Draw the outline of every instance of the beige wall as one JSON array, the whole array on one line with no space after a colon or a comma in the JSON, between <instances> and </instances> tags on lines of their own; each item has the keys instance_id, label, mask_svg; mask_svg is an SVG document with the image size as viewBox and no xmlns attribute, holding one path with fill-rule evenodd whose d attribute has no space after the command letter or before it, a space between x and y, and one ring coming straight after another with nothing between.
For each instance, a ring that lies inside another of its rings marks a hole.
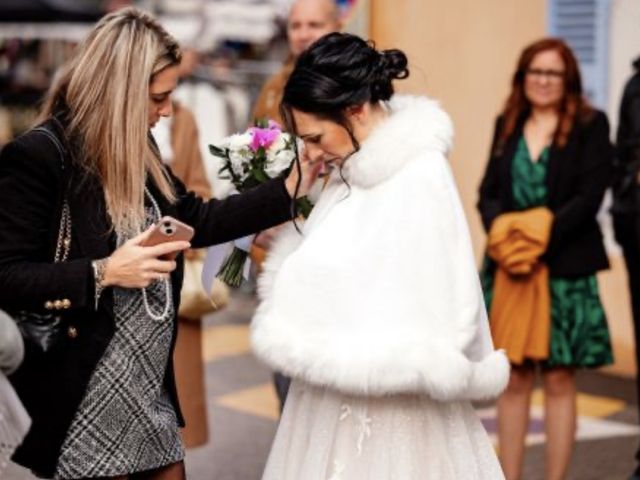
<instances>
[{"instance_id":1,"label":"beige wall","mask_svg":"<svg viewBox=\"0 0 640 480\"><path fill-rule=\"evenodd\" d=\"M452 0L445 2L438 0L372 0L371 35L380 48L398 47L409 55L411 74L410 78L397 84L399 91L425 94L440 100L453 119L456 131L451 161L471 228L476 254L480 255L484 240L484 236L476 209L477 189L486 161L495 118L508 92L510 78L521 49L527 43L543 35L545 30L545 4L543 0L514 1L510 0Z\"/></svg>"},{"instance_id":2,"label":"beige wall","mask_svg":"<svg viewBox=\"0 0 640 480\"><path fill-rule=\"evenodd\" d=\"M631 62L640 55L640 0L612 0L611 5L610 28L610 34L609 83L609 100L608 111L612 126L615 130L617 125L619 104L624 85L632 73Z\"/></svg>"},{"instance_id":3,"label":"beige wall","mask_svg":"<svg viewBox=\"0 0 640 480\"><path fill-rule=\"evenodd\" d=\"M426 94L440 100L453 119L456 129L456 137L451 160L469 222L477 256L481 256L485 238L475 206L478 185L486 163L494 119L508 93L510 80L519 53L524 45L546 34L546 0L513 1L507 0L371 0L371 36L381 48L402 48L410 58L411 78L397 84L399 91ZM617 363L612 371L625 374L634 374L632 335L626 279L620 257L614 246L611 252L613 269L600 275L601 288L612 332ZM636 0L615 0L612 7L611 50L616 53L612 58L615 73L610 80L617 91L612 94L617 105L622 75L627 73L629 52L640 51L640 44L628 46L629 35L639 35L640 2Z\"/></svg>"}]
</instances>

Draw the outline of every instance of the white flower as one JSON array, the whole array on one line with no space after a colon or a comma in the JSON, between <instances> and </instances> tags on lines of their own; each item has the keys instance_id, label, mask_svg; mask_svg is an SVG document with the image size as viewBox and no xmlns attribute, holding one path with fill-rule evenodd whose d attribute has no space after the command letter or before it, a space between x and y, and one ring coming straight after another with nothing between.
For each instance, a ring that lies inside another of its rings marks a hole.
<instances>
[{"instance_id":1,"label":"white flower","mask_svg":"<svg viewBox=\"0 0 640 480\"><path fill-rule=\"evenodd\" d=\"M291 165L295 157L295 153L291 144L291 135L287 133L281 133L266 151L266 159L265 172L270 178L274 178Z\"/></svg>"},{"instance_id":2,"label":"white flower","mask_svg":"<svg viewBox=\"0 0 640 480\"><path fill-rule=\"evenodd\" d=\"M242 180L246 179L248 175L251 156L249 150L243 150L237 151L229 150L229 159L233 173L237 176Z\"/></svg>"},{"instance_id":3,"label":"white flower","mask_svg":"<svg viewBox=\"0 0 640 480\"><path fill-rule=\"evenodd\" d=\"M247 132L244 133L232 135L224 139L221 143L221 147L228 149L228 163L231 167L232 172L243 181L248 177L248 172L250 169L250 163L253 156L249 146L253 137Z\"/></svg>"},{"instance_id":4,"label":"white flower","mask_svg":"<svg viewBox=\"0 0 640 480\"><path fill-rule=\"evenodd\" d=\"M290 135L287 133L281 133L278 137L270 146L267 150L267 158L273 157L279 152L287 147L287 143L290 142Z\"/></svg>"},{"instance_id":5,"label":"white flower","mask_svg":"<svg viewBox=\"0 0 640 480\"><path fill-rule=\"evenodd\" d=\"M270 178L274 178L291 165L295 157L295 153L292 150L284 149L275 154L273 157L269 157L265 166L265 172Z\"/></svg>"},{"instance_id":6,"label":"white flower","mask_svg":"<svg viewBox=\"0 0 640 480\"><path fill-rule=\"evenodd\" d=\"M252 139L252 135L247 132L240 134L235 134L228 137L224 140L224 146L229 149L233 151L237 151L241 150L248 149Z\"/></svg>"}]
</instances>

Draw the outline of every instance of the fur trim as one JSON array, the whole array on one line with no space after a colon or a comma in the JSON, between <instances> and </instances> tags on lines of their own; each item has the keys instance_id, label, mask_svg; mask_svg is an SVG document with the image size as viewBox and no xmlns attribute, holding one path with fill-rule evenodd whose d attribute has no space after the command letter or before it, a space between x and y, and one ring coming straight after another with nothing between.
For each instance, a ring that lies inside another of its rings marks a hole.
<instances>
[{"instance_id":1,"label":"fur trim","mask_svg":"<svg viewBox=\"0 0 640 480\"><path fill-rule=\"evenodd\" d=\"M391 116L363 144L361 150L349 160L349 187L333 175L308 220L302 226L302 235L291 224L283 229L272 246L259 281L260 302L251 327L251 343L257 356L275 369L314 384L323 385L353 394L376 395L408 392L425 394L437 400L485 398L498 394L508 381L509 367L503 354L493 351L467 225L445 155L451 140L451 122L433 101L412 97L400 97L391 100Z\"/></svg>"},{"instance_id":2,"label":"fur trim","mask_svg":"<svg viewBox=\"0 0 640 480\"><path fill-rule=\"evenodd\" d=\"M478 400L486 400L494 398L501 394L507 386L510 374L510 364L504 351L500 350L491 353L481 361L474 363L468 389L468 395L469 399Z\"/></svg>"},{"instance_id":3,"label":"fur trim","mask_svg":"<svg viewBox=\"0 0 640 480\"><path fill-rule=\"evenodd\" d=\"M492 352L479 362L472 362L462 353L444 341L434 341L427 339L417 340L410 345L403 343L386 351L378 350L375 356L358 356L356 351L342 351L343 358L336 358L338 352L330 342L309 342L307 338L286 329L265 328L261 322L255 322L251 330L251 341L255 355L274 369L292 377L300 378L310 383L324 385L350 394L361 395L381 395L399 393L425 393L434 399L444 401L459 399L484 400L496 397L505 389L509 378L510 365L503 351Z\"/></svg>"},{"instance_id":4,"label":"fur trim","mask_svg":"<svg viewBox=\"0 0 640 480\"><path fill-rule=\"evenodd\" d=\"M306 341L303 335L298 336L290 331L263 328L259 323L252 326L251 339L255 354L275 369L293 377L300 378L310 383L328 386L350 394L363 395L380 395L398 393L426 393L436 400L448 400L468 396L468 388L472 373L472 364L462 353L443 342L417 341L410 347L405 344L400 348L389 348L385 351L379 350L375 357L368 355L358 356L358 352L339 350L332 343ZM335 358L340 352L345 358Z\"/></svg>"},{"instance_id":5,"label":"fur trim","mask_svg":"<svg viewBox=\"0 0 640 480\"><path fill-rule=\"evenodd\" d=\"M373 131L355 155L345 163L345 174L350 182L365 187L371 187L389 178L416 156L416 152L433 150L446 155L451 147L453 135L453 125L449 116L442 110L437 102L424 97L405 95L395 95L387 105L391 116Z\"/></svg>"},{"instance_id":6,"label":"fur trim","mask_svg":"<svg viewBox=\"0 0 640 480\"><path fill-rule=\"evenodd\" d=\"M269 293L275 281L275 277L285 259L302 243L303 237L301 233L297 231L293 222L282 226L280 231L278 232L277 237L270 248L268 256L262 265L262 272L259 279L257 292L259 299L264 302L268 302Z\"/></svg>"}]
</instances>

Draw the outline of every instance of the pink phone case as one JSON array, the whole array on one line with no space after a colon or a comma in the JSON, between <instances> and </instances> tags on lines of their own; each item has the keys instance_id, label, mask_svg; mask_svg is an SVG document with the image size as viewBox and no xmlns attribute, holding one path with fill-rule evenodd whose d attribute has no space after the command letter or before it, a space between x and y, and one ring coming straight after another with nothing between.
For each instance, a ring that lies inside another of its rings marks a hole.
<instances>
[{"instance_id":1,"label":"pink phone case","mask_svg":"<svg viewBox=\"0 0 640 480\"><path fill-rule=\"evenodd\" d=\"M170 216L163 216L156 224L148 239L144 244L146 246L154 246L162 243L174 241L190 241L194 235L194 229L188 225L185 224Z\"/></svg>"}]
</instances>

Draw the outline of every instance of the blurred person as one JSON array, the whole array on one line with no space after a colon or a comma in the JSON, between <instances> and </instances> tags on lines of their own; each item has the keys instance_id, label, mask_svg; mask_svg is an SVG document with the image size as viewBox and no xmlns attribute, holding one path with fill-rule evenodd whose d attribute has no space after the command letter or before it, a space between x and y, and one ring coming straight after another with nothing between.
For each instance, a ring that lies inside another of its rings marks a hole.
<instances>
[{"instance_id":1,"label":"blurred person","mask_svg":"<svg viewBox=\"0 0 640 480\"><path fill-rule=\"evenodd\" d=\"M193 116L198 129L199 139L198 147L204 164L208 183L215 194L216 198L223 198L228 196L228 183L218 179L220 166L210 153L209 145L226 136L230 127L228 115L228 105L221 90L206 81L202 81L197 72L202 66L203 57L197 46L197 36L185 35L185 32L176 32L183 37L181 43L182 59L180 64L179 83L173 95L174 99L189 110Z\"/></svg>"},{"instance_id":2,"label":"blurred person","mask_svg":"<svg viewBox=\"0 0 640 480\"><path fill-rule=\"evenodd\" d=\"M287 21L287 37L290 53L289 57L280 71L267 80L260 93L254 107L252 120L267 118L283 124L279 109L282 98L284 87L293 68L296 58L314 42L326 34L340 30L341 26L339 9L335 0L295 0L290 9ZM251 251L251 259L259 270L265 258L268 249L277 229L270 229L260 233L255 239ZM291 380L278 372L274 372L274 384L281 411L283 407Z\"/></svg>"},{"instance_id":3,"label":"blurred person","mask_svg":"<svg viewBox=\"0 0 640 480\"><path fill-rule=\"evenodd\" d=\"M253 110L253 120L263 118L273 119L282 125L279 109L284 87L291 72L296 58L314 42L326 34L340 30L341 26L339 9L335 0L294 0L289 12L286 29L290 54L281 70L268 79L265 83L259 95Z\"/></svg>"},{"instance_id":4,"label":"blurred person","mask_svg":"<svg viewBox=\"0 0 640 480\"><path fill-rule=\"evenodd\" d=\"M597 285L596 272L608 268L608 260L596 217L612 172L612 148L609 138L609 126L605 114L591 107L583 96L580 74L574 54L561 39L545 38L523 49L513 77L511 92L496 123L489 161L480 186L479 210L488 236L488 254L481 272L495 347L505 349L512 365L509 385L498 401L498 430L500 458L507 480L521 479L531 396L537 368L541 370L545 402L546 456L546 480L565 479L573 447L576 427L576 398L575 369L583 367L596 368L613 362L608 328Z\"/></svg>"},{"instance_id":5,"label":"blurred person","mask_svg":"<svg viewBox=\"0 0 640 480\"><path fill-rule=\"evenodd\" d=\"M614 223L615 238L622 248L627 270L634 326L637 364L640 365L640 309L640 165L640 57L633 64L635 72L625 85L620 106L616 145L617 149L616 162L616 169L613 182L613 204L611 209ZM640 464L632 475L631 480L640 480ZM636 376L638 395L640 399L640 377ZM635 456L640 463L640 448Z\"/></svg>"},{"instance_id":6,"label":"blurred person","mask_svg":"<svg viewBox=\"0 0 640 480\"><path fill-rule=\"evenodd\" d=\"M200 199L163 165L149 128L172 113L171 94L178 82L179 45L151 16L131 7L106 15L90 32L52 86L43 107L41 125L7 144L0 155L0 309L62 315L64 333L53 350L38 349L37 342L27 343L25 361L10 378L34 423L12 459L40 476L64 479L109 478L184 479L184 449L177 429L183 422L177 396L172 356L174 348L183 271L182 251L231 240L291 219L294 191L306 191L314 176L309 163L298 164L287 178L278 178L250 192L222 201ZM194 227L195 236L190 242L171 241L154 246L145 246L154 225L166 214ZM60 245L67 251L63 258L51 258Z\"/></svg>"},{"instance_id":7,"label":"blurred person","mask_svg":"<svg viewBox=\"0 0 640 480\"><path fill-rule=\"evenodd\" d=\"M174 364L178 394L181 399L181 406L186 425L180 432L186 448L190 448L206 444L208 436L208 428L205 389L202 337L202 321L201 314L213 312L216 308L202 288L200 279L201 275L204 251L192 249L185 252L185 274L181 295L181 304L178 313L178 330L174 353ZM163 162L169 166L176 177L191 191L201 198L208 199L212 196L204 165L199 149L198 131L193 114L178 101L172 100L172 117L161 118L151 131L156 140ZM182 78L185 55L181 58L179 78ZM224 284L219 282L217 288L225 288Z\"/></svg>"},{"instance_id":8,"label":"blurred person","mask_svg":"<svg viewBox=\"0 0 640 480\"><path fill-rule=\"evenodd\" d=\"M24 344L19 330L14 320L4 312L0 310L0 478L7 466L11 455L22 441L28 430L31 422L29 417L11 385L5 376L15 371L23 360L24 354Z\"/></svg>"},{"instance_id":9,"label":"blurred person","mask_svg":"<svg viewBox=\"0 0 640 480\"><path fill-rule=\"evenodd\" d=\"M0 371L5 374L9 374L15 371L23 360L24 354L24 345L18 328L12 318L0 309Z\"/></svg>"},{"instance_id":10,"label":"blurred person","mask_svg":"<svg viewBox=\"0 0 640 480\"><path fill-rule=\"evenodd\" d=\"M250 330L255 355L275 369L291 375L293 380L262 480L391 479L503 479L493 447L469 400L497 396L507 383L509 365L504 354L493 349L466 221L446 156L453 140L450 117L431 99L394 94L392 80L408 77L407 58L400 50L377 51L367 42L351 34L332 33L319 40L300 56L284 90L282 110L287 128L303 139L308 160L331 170L330 179L306 222L281 230L268 256L259 283L260 302Z\"/></svg>"}]
</instances>

